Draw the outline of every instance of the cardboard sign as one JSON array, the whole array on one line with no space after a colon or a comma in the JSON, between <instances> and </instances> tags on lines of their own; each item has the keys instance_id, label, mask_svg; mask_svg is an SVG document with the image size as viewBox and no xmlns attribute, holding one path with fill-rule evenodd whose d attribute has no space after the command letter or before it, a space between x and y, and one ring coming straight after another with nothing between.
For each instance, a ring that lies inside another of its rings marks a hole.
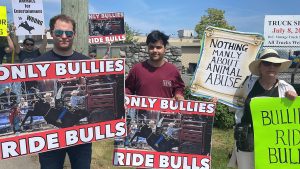
<instances>
[{"instance_id":1,"label":"cardboard sign","mask_svg":"<svg viewBox=\"0 0 300 169\"><path fill-rule=\"evenodd\" d=\"M89 35L90 35L89 39L89 43L92 44L98 44L112 42L120 41L124 41L126 38L124 26L124 13L122 12L117 12L115 13L111 13L93 14L89 14Z\"/></svg>"},{"instance_id":2,"label":"cardboard sign","mask_svg":"<svg viewBox=\"0 0 300 169\"><path fill-rule=\"evenodd\" d=\"M251 108L251 112L253 121L254 131L255 165L255 169L280 169L284 168L293 169L298 169L300 162L300 131L299 127L300 121L300 98L298 97L295 101L291 101L285 98L253 98L250 104Z\"/></svg>"},{"instance_id":3,"label":"cardboard sign","mask_svg":"<svg viewBox=\"0 0 300 169\"><path fill-rule=\"evenodd\" d=\"M264 47L269 47L281 49L283 48L287 48L300 47L300 15L267 15L265 16L264 29L264 34L265 40Z\"/></svg>"},{"instance_id":4,"label":"cardboard sign","mask_svg":"<svg viewBox=\"0 0 300 169\"><path fill-rule=\"evenodd\" d=\"M119 166L131 166L141 168L185 168L190 167L197 168L211 168L210 161L211 139L214 114L216 106L215 103L186 100L178 102L172 99L130 95L125 98L127 125L127 136L124 138L115 138L114 165Z\"/></svg>"},{"instance_id":5,"label":"cardboard sign","mask_svg":"<svg viewBox=\"0 0 300 169\"><path fill-rule=\"evenodd\" d=\"M0 6L0 36L7 36L7 28L8 24L7 19L7 15L6 6Z\"/></svg>"},{"instance_id":6,"label":"cardboard sign","mask_svg":"<svg viewBox=\"0 0 300 169\"><path fill-rule=\"evenodd\" d=\"M218 97L220 102L233 107L240 107L243 103L244 98L238 90L245 79L250 73L248 66L257 56L257 54L263 42L263 37L258 34L236 32L213 27L208 27L205 32L201 47L200 58L192 82L191 89L194 96L214 97Z\"/></svg>"},{"instance_id":7,"label":"cardboard sign","mask_svg":"<svg viewBox=\"0 0 300 169\"><path fill-rule=\"evenodd\" d=\"M117 59L113 60L87 60L55 62L45 62L21 64L0 65L0 159L4 159L24 155L43 152L70 146L96 141L107 138L118 137L125 136L126 132L124 106L124 59Z\"/></svg>"},{"instance_id":8,"label":"cardboard sign","mask_svg":"<svg viewBox=\"0 0 300 169\"><path fill-rule=\"evenodd\" d=\"M43 4L42 0L25 0L27 1L21 0L12 0L12 6L13 10L12 11L14 20L14 24L16 28L16 35L44 35L45 33L44 15Z\"/></svg>"}]
</instances>

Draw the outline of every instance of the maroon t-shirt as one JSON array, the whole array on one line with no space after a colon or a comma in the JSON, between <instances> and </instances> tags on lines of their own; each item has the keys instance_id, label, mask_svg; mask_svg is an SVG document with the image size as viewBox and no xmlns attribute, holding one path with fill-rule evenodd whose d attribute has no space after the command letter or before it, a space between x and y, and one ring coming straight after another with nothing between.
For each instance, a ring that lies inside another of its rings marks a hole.
<instances>
[{"instance_id":1,"label":"maroon t-shirt","mask_svg":"<svg viewBox=\"0 0 300 169\"><path fill-rule=\"evenodd\" d=\"M185 86L183 81L178 70L173 64L166 62L160 67L153 67L146 62L148 61L144 61L133 66L128 75L125 82L126 90L126 94L138 95L143 96L162 97L167 98L171 98L175 96L175 94L179 94L183 96L184 88Z\"/></svg>"}]
</instances>

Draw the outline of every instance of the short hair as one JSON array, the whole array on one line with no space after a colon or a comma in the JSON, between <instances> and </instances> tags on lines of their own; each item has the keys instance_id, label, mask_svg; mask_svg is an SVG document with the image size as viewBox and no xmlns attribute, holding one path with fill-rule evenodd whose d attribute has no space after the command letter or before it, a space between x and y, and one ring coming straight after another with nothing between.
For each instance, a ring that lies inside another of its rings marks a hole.
<instances>
[{"instance_id":1,"label":"short hair","mask_svg":"<svg viewBox=\"0 0 300 169\"><path fill-rule=\"evenodd\" d=\"M26 41L30 41L34 44L35 43L34 39L30 38L27 38L23 40L23 45L24 43L25 45Z\"/></svg>"},{"instance_id":2,"label":"short hair","mask_svg":"<svg viewBox=\"0 0 300 169\"><path fill-rule=\"evenodd\" d=\"M159 30L155 30L151 32L147 37L146 44L149 45L150 43L154 43L160 40L162 40L164 46L166 46L168 43L169 36L168 36L162 32L158 31Z\"/></svg>"},{"instance_id":3,"label":"short hair","mask_svg":"<svg viewBox=\"0 0 300 169\"><path fill-rule=\"evenodd\" d=\"M50 25L50 29L51 33L54 29L54 26L57 20L63 21L66 22L71 22L73 26L73 30L75 33L76 29L76 25L75 20L71 18L71 17L64 14L59 14L61 15L57 15L51 18L50 20L49 27Z\"/></svg>"}]
</instances>

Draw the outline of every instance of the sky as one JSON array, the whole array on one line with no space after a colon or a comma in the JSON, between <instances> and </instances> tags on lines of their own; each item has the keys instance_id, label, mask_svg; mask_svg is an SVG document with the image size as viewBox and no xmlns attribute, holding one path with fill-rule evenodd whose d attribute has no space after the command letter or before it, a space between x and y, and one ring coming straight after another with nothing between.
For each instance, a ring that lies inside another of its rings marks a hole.
<instances>
[{"instance_id":1,"label":"sky","mask_svg":"<svg viewBox=\"0 0 300 169\"><path fill-rule=\"evenodd\" d=\"M159 0L89 0L89 12L94 14L98 13L117 12L124 12L125 20L129 25L131 27L140 33L145 34L156 29L160 30L171 36L177 36L177 31L181 29L189 29L194 30L195 26L200 20L201 16L206 15L206 10L209 8L217 8L225 11L225 17L229 24L235 26L238 31L245 32L254 32L263 34L264 24L264 15L300 15L299 8L300 4L300 0L251 0L247 1L237 0ZM43 0L44 4L46 26L47 28L51 17L60 13L60 0ZM0 0L0 6L7 6L7 10L11 10L11 0ZM12 18L11 13L10 13L8 18Z\"/></svg>"}]
</instances>

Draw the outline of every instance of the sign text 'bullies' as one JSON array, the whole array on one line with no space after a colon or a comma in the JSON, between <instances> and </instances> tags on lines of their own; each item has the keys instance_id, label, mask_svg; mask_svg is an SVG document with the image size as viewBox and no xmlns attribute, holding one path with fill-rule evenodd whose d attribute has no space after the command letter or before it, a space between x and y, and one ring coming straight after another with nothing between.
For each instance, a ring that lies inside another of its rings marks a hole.
<instances>
[{"instance_id":1,"label":"sign text 'bullies'","mask_svg":"<svg viewBox=\"0 0 300 169\"><path fill-rule=\"evenodd\" d=\"M173 99L161 98L151 97L147 97L131 95L127 95L126 97L125 95L125 103L128 108L142 109L149 110L167 111L176 112L182 112L186 114L196 114L203 113L209 115L214 115L215 107L216 107L215 103L186 100L182 101L177 101Z\"/></svg>"},{"instance_id":2,"label":"sign text 'bullies'","mask_svg":"<svg viewBox=\"0 0 300 169\"><path fill-rule=\"evenodd\" d=\"M114 153L114 165L119 166L128 166L152 168L163 168L192 169L209 169L210 167L210 157L201 155L182 154L174 153L153 152L145 151L128 150L116 149Z\"/></svg>"},{"instance_id":3,"label":"sign text 'bullies'","mask_svg":"<svg viewBox=\"0 0 300 169\"><path fill-rule=\"evenodd\" d=\"M16 137L8 138L4 138L0 140L0 159L5 159L35 153L43 152L66 147L80 144L92 142L108 138L119 137L124 136L126 132L125 123L123 119L107 122L97 123L84 125L73 127L34 133L27 135L23 135Z\"/></svg>"},{"instance_id":4,"label":"sign text 'bullies'","mask_svg":"<svg viewBox=\"0 0 300 169\"><path fill-rule=\"evenodd\" d=\"M40 80L46 77L48 78L46 79L65 78L87 76L105 75L112 74L124 74L124 59L119 59L117 60L86 60L78 61L58 62L52 63L54 62L48 62L27 64L5 65L0 65L0 83L16 82L25 81Z\"/></svg>"},{"instance_id":5,"label":"sign text 'bullies'","mask_svg":"<svg viewBox=\"0 0 300 169\"><path fill-rule=\"evenodd\" d=\"M255 153L259 155L255 159L255 168L260 169L268 168L273 169L278 169L285 168L294 169L299 168L300 160L300 132L299 128L300 120L300 100L298 97L295 101L291 101L286 98L255 98L250 103L252 115L253 122L254 128L254 135Z\"/></svg>"}]
</instances>

